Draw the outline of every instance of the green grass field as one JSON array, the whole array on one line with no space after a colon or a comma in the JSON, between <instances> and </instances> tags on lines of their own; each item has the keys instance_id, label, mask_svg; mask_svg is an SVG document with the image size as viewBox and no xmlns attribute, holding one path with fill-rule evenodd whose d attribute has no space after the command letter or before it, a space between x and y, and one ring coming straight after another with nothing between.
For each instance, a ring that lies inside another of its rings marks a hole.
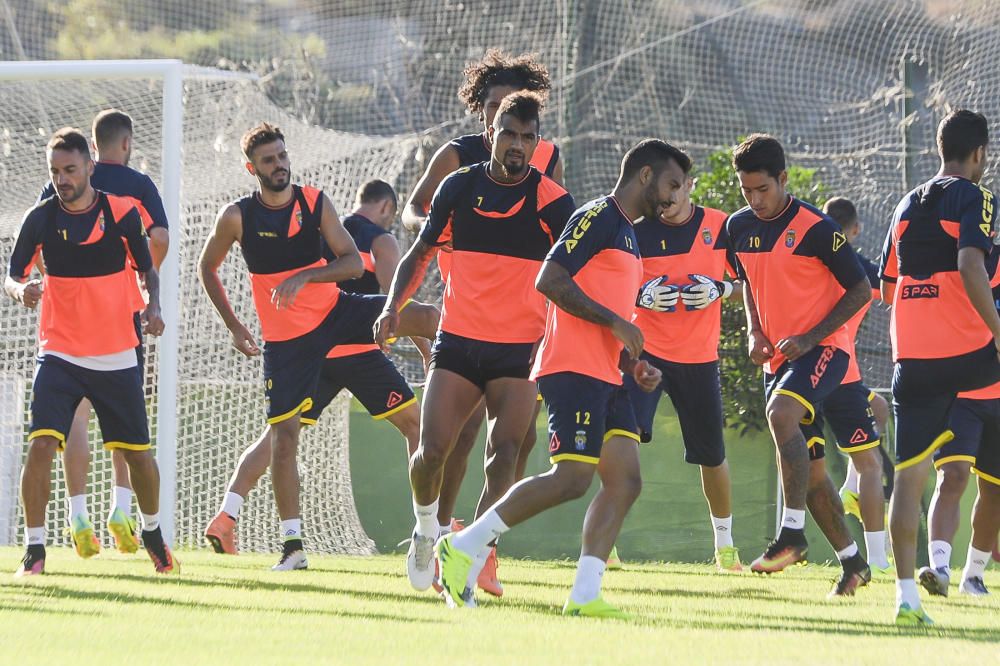
<instances>
[{"instance_id":1,"label":"green grass field","mask_svg":"<svg viewBox=\"0 0 1000 666\"><path fill-rule=\"evenodd\" d=\"M984 601L956 595L924 602L938 624L931 630L901 630L892 625L893 584L878 580L853 599L829 603L824 598L836 570L812 565L770 578L718 574L706 565L638 564L605 575L605 595L635 617L628 622L567 618L558 615L573 579L574 562L502 559L500 572L507 590L503 600L483 599L478 610L449 610L435 595L413 593L405 579L401 556L353 557L312 557L310 571L275 574L267 570L274 556L221 557L203 551L178 553L184 567L180 577L156 577L146 559L105 554L85 562L66 549L50 549L45 576L18 582L11 577L22 551L5 547L0 555L0 664L118 664L128 662L161 664L463 664L468 663L567 664L686 664L690 663L843 664L994 663L1000 643L1000 594ZM987 574L987 584L1000 593L1000 571Z\"/></svg>"}]
</instances>

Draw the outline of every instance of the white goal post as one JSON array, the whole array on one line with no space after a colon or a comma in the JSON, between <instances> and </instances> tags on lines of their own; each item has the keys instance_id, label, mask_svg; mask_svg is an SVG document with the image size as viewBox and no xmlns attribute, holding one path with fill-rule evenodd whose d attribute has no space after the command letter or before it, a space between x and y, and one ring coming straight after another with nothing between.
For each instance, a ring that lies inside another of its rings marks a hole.
<instances>
[{"instance_id":1,"label":"white goal post","mask_svg":"<svg viewBox=\"0 0 1000 666\"><path fill-rule=\"evenodd\" d=\"M170 245L175 250L168 253L160 269L160 302L165 328L160 341L157 404L156 454L160 475L160 513L161 529L165 540L172 545L174 541L174 515L176 495L176 457L178 358L178 291L179 269L177 248L180 244L180 204L181 154L183 123L183 63L179 60L165 60L0 62L0 80L57 80L91 78L111 79L120 78L158 78L163 80L162 109L162 169L160 191L169 224Z\"/></svg>"}]
</instances>

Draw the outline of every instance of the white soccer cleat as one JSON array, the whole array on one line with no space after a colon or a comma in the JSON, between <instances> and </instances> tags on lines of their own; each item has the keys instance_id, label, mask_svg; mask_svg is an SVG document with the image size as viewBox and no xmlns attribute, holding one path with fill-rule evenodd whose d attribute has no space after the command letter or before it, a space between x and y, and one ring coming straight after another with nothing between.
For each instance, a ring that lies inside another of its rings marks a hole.
<instances>
[{"instance_id":1,"label":"white soccer cleat","mask_svg":"<svg viewBox=\"0 0 1000 666\"><path fill-rule=\"evenodd\" d=\"M969 578L963 578L958 591L962 594L973 596L987 596L990 594L988 589L986 587L982 577L973 577Z\"/></svg>"},{"instance_id":2,"label":"white soccer cleat","mask_svg":"<svg viewBox=\"0 0 1000 666\"><path fill-rule=\"evenodd\" d=\"M302 570L307 569L308 565L306 554L303 550L296 550L284 554L278 563L271 568L272 571L283 571Z\"/></svg>"},{"instance_id":3,"label":"white soccer cleat","mask_svg":"<svg viewBox=\"0 0 1000 666\"><path fill-rule=\"evenodd\" d=\"M921 585L929 594L937 596L948 596L950 580L950 574L948 569L944 567L935 568L929 567L922 567L918 573L918 579Z\"/></svg>"},{"instance_id":4,"label":"white soccer cleat","mask_svg":"<svg viewBox=\"0 0 1000 666\"><path fill-rule=\"evenodd\" d=\"M407 574L412 587L418 591L424 591L430 588L433 582L435 574L434 559L434 550L435 538L425 537L413 532L406 558Z\"/></svg>"}]
</instances>

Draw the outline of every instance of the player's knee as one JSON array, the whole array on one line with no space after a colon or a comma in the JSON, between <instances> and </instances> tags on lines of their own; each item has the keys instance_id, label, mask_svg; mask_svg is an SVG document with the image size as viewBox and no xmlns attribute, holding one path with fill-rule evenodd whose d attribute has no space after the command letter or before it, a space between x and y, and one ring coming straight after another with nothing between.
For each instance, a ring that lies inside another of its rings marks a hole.
<instances>
[{"instance_id":1,"label":"player's knee","mask_svg":"<svg viewBox=\"0 0 1000 666\"><path fill-rule=\"evenodd\" d=\"M558 485L560 492L560 500L569 501L581 498L587 493L592 482L593 477L597 467L583 463L569 465L561 464L557 465L552 475L554 482Z\"/></svg>"},{"instance_id":2,"label":"player's knee","mask_svg":"<svg viewBox=\"0 0 1000 666\"><path fill-rule=\"evenodd\" d=\"M944 464L938 471L938 486L939 494L949 496L955 496L960 497L964 492L968 484L970 473L970 469L968 464L958 463Z\"/></svg>"},{"instance_id":3,"label":"player's knee","mask_svg":"<svg viewBox=\"0 0 1000 666\"><path fill-rule=\"evenodd\" d=\"M779 444L793 436L798 429L803 416L804 408L797 401L779 395L774 397L767 405L766 416L771 431L779 440Z\"/></svg>"},{"instance_id":4,"label":"player's knee","mask_svg":"<svg viewBox=\"0 0 1000 666\"><path fill-rule=\"evenodd\" d=\"M59 447L59 442L55 437L47 436L42 436L31 439L28 456L34 461L43 462L47 461L51 463L54 459Z\"/></svg>"},{"instance_id":5,"label":"player's knee","mask_svg":"<svg viewBox=\"0 0 1000 666\"><path fill-rule=\"evenodd\" d=\"M441 439L422 437L416 456L425 468L434 469L439 469L443 468L448 459L448 448Z\"/></svg>"},{"instance_id":6,"label":"player's knee","mask_svg":"<svg viewBox=\"0 0 1000 666\"><path fill-rule=\"evenodd\" d=\"M137 450L119 448L113 450L119 452L126 464L130 466L138 464L143 464L156 461L155 460L151 449Z\"/></svg>"},{"instance_id":7,"label":"player's knee","mask_svg":"<svg viewBox=\"0 0 1000 666\"><path fill-rule=\"evenodd\" d=\"M876 447L854 453L851 454L851 459L856 469L860 475L874 474L881 477L882 471L881 455Z\"/></svg>"},{"instance_id":8,"label":"player's knee","mask_svg":"<svg viewBox=\"0 0 1000 666\"><path fill-rule=\"evenodd\" d=\"M635 502L641 493L642 489L642 480L640 471L637 469L629 473L623 475L618 479L615 480L615 486L617 494L625 501L630 504Z\"/></svg>"}]
</instances>

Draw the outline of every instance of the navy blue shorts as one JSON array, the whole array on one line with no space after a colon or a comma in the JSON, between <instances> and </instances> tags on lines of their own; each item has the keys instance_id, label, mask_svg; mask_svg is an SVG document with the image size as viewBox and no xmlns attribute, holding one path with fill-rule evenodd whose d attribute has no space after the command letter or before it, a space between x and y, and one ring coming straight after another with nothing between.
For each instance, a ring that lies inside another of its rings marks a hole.
<instances>
[{"instance_id":1,"label":"navy blue shorts","mask_svg":"<svg viewBox=\"0 0 1000 666\"><path fill-rule=\"evenodd\" d=\"M982 400L957 398L949 414L949 428L954 434L954 438L936 451L934 455L935 468L952 461L967 461L972 463L974 472L982 478L1000 484L1000 399L990 399Z\"/></svg>"},{"instance_id":2,"label":"navy blue shorts","mask_svg":"<svg viewBox=\"0 0 1000 666\"><path fill-rule=\"evenodd\" d=\"M895 363L892 384L893 408L895 419L895 443L896 469L903 469L923 461L951 439L954 434L948 428L948 417L958 393L986 387L1000 381L1000 365L993 342L980 349L960 356L937 359L901 359Z\"/></svg>"},{"instance_id":3,"label":"navy blue shorts","mask_svg":"<svg viewBox=\"0 0 1000 666\"><path fill-rule=\"evenodd\" d=\"M859 452L879 446L880 438L870 401L873 394L860 380L842 385L832 392L823 402L815 424L822 434L824 420L829 423L835 435L839 449L846 453Z\"/></svg>"},{"instance_id":4,"label":"navy blue shorts","mask_svg":"<svg viewBox=\"0 0 1000 666\"><path fill-rule=\"evenodd\" d=\"M383 308L386 299L385 295L360 295L342 291L335 306L323 321L312 331L296 338L277 342L265 342L263 354L267 422L271 424L286 420L310 409L316 397L326 355L333 346L344 344L370 344L374 342L372 327Z\"/></svg>"},{"instance_id":5,"label":"navy blue shorts","mask_svg":"<svg viewBox=\"0 0 1000 666\"><path fill-rule=\"evenodd\" d=\"M439 331L432 347L430 369L448 370L466 379L484 391L487 383L495 379L506 378L529 379L534 343L500 343L477 340Z\"/></svg>"},{"instance_id":6,"label":"navy blue shorts","mask_svg":"<svg viewBox=\"0 0 1000 666\"><path fill-rule=\"evenodd\" d=\"M651 441L654 417L662 393L666 393L670 398L679 420L687 463L712 467L720 466L725 460L723 413L718 361L703 363L681 363L665 360L643 351L641 357L662 372L662 380L660 386L652 392L644 392L631 376L625 375L624 384L633 406L642 443Z\"/></svg>"},{"instance_id":7,"label":"navy blue shorts","mask_svg":"<svg viewBox=\"0 0 1000 666\"><path fill-rule=\"evenodd\" d=\"M792 397L805 407L807 412L800 426L809 448L810 461L825 458L825 440L821 423L817 423L817 415L827 397L839 388L848 368L849 354L832 346L818 346L794 361L786 361L773 374L765 373L765 403L775 394Z\"/></svg>"},{"instance_id":8,"label":"navy blue shorts","mask_svg":"<svg viewBox=\"0 0 1000 666\"><path fill-rule=\"evenodd\" d=\"M314 425L330 402L346 387L362 404L374 419L384 419L417 402L409 385L389 358L378 349L348 356L325 359L312 406L301 413L301 422L305 425Z\"/></svg>"},{"instance_id":9,"label":"navy blue shorts","mask_svg":"<svg viewBox=\"0 0 1000 666\"><path fill-rule=\"evenodd\" d=\"M561 372L537 378L537 382L548 412L549 451L551 463L569 460L598 464L604 442L615 436L622 436L639 441L638 429L628 393L624 388L589 376L570 372Z\"/></svg>"},{"instance_id":10,"label":"navy blue shorts","mask_svg":"<svg viewBox=\"0 0 1000 666\"><path fill-rule=\"evenodd\" d=\"M123 370L103 371L86 369L54 356L43 356L37 360L32 390L30 440L42 436L54 436L63 449L77 406L86 397L92 404L98 419L105 448L112 449L146 450L151 448L141 368L137 366Z\"/></svg>"}]
</instances>

